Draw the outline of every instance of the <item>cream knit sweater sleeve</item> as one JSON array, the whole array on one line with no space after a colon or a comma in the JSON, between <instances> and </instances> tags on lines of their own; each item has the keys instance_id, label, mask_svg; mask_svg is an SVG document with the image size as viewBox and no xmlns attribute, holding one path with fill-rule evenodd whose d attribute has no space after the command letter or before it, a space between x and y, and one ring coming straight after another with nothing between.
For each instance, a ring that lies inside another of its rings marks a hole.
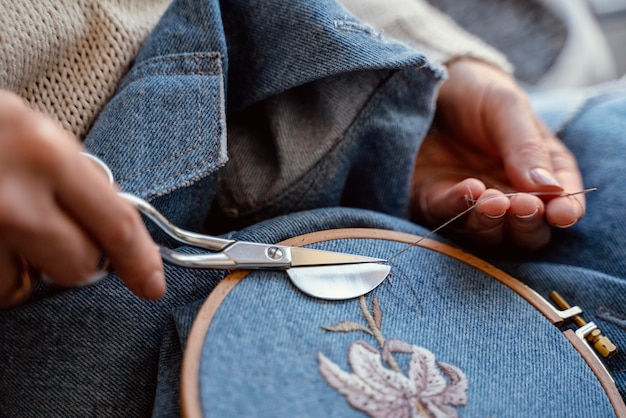
<instances>
[{"instance_id":1,"label":"cream knit sweater sleeve","mask_svg":"<svg viewBox=\"0 0 626 418\"><path fill-rule=\"evenodd\" d=\"M92 124L95 117L114 92L118 82L126 71L145 38L153 28L171 0L12 0L3 2L0 22L0 87L17 93L37 108L62 123L66 129L82 137Z\"/></svg>"},{"instance_id":2,"label":"cream knit sweater sleeve","mask_svg":"<svg viewBox=\"0 0 626 418\"><path fill-rule=\"evenodd\" d=\"M340 0L344 7L357 17L371 25L378 30L383 31L383 35L388 35L401 41L419 48L430 61L442 64L461 57L470 57L484 61L496 66L509 73L513 72L512 67L504 55L492 48L475 36L470 34L460 27L450 18L432 6L425 0Z\"/></svg>"}]
</instances>

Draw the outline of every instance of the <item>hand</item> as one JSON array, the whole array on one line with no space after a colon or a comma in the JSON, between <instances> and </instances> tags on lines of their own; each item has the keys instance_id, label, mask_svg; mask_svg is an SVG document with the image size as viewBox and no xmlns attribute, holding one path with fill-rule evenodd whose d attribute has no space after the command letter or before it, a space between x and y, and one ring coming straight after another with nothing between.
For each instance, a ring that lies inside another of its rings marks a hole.
<instances>
[{"instance_id":1,"label":"hand","mask_svg":"<svg viewBox=\"0 0 626 418\"><path fill-rule=\"evenodd\" d=\"M83 150L79 142L51 120L29 108L24 101L12 93L0 89L0 306L8 307L19 302L20 288L27 286L23 269L26 264L62 286L74 286L87 283L94 274L101 255L106 256L130 290L143 298L159 299L165 293L165 282L160 257L136 210L116 195L116 191L96 165L79 153Z\"/></svg>"},{"instance_id":2,"label":"hand","mask_svg":"<svg viewBox=\"0 0 626 418\"><path fill-rule=\"evenodd\" d=\"M582 194L564 197L555 197L558 193L580 191L584 186L574 156L543 124L532 111L527 97L511 77L490 65L468 59L461 59L449 65L449 79L441 86L433 128L424 140L417 157L413 179L413 215L419 219L441 224L468 208L468 199L479 204L463 221L461 233L486 245L498 244L506 236L523 248L536 249L550 242L551 227L568 227L576 223L585 213L585 199ZM529 192L554 192L554 196L533 196ZM503 195L510 192L520 192L509 198Z\"/></svg>"}]
</instances>

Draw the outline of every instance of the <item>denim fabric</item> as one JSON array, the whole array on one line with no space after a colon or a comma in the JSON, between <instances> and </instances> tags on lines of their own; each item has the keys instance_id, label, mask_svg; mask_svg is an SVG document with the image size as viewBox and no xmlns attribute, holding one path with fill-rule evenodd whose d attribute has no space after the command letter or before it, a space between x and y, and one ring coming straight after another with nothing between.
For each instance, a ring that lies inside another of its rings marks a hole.
<instances>
[{"instance_id":1,"label":"denim fabric","mask_svg":"<svg viewBox=\"0 0 626 418\"><path fill-rule=\"evenodd\" d=\"M7 416L131 416L172 416L178 414L178 374L185 340L200 302L223 276L221 272L184 270L167 266L168 288L166 299L156 303L139 301L113 276L92 287L52 293L24 307L2 313L0 349L3 374L1 384L0 410ZM601 411L607 405L585 366L551 324L504 288L471 268L419 248L393 260L394 275L375 292L384 313L383 326L387 338L401 338L434 352L438 360L458 366L469 376L469 405L460 410L467 416L482 416L486 410L506 416L545 411L537 400L545 400L546 387L552 388L550 406L565 398L581 411ZM289 361L282 378L307 377L301 385L313 385L328 397L317 409L330 402L342 411L351 411L342 398L320 379L310 357L300 370L291 368L299 357L283 357L285 349L300 350L293 340L312 344L345 370L346 346L357 334L321 333L319 326L359 317L355 301L332 303L311 300L295 292L284 276L255 274L252 288L243 287L232 296L246 298L238 312L229 298L217 323L230 329L215 328L224 342L217 342L218 357L247 345L272 363ZM344 208L328 208L280 217L231 234L226 237L270 243L308 232L345 227L375 227L425 235L426 230L404 220L373 212ZM530 271L544 269L537 279L550 289L548 277L566 297L573 295L564 275L576 275L588 285L578 289L588 302L616 301L610 308L620 311L619 295L625 295L624 283L589 270L580 276L580 270L552 264L529 263L524 267ZM326 249L364 252L384 257L406 246L358 240L323 244ZM232 378L242 377L237 364L256 358L249 352L232 364L222 364ZM250 403L227 403L215 404L216 411L231 408L232 414L249 411ZM626 329L615 328L605 330L617 344L626 344ZM280 398L298 396L299 384L289 390L282 385ZM311 407L311 398L303 397L297 408ZM239 334L253 323L258 325L252 334ZM607 366L623 368L623 357ZM207 399L213 399L215 386L207 387ZM487 396L492 390L508 404ZM260 339L259 345L250 344L246 338ZM282 338L293 343L273 345ZM315 359L318 352L310 348L308 353ZM231 347L228 341L245 339ZM206 368L217 367L209 358ZM272 412L283 412L277 404ZM292 312L306 313L303 319ZM588 416L609 416L606 412ZM252 313L265 301L264 308ZM537 380L549 384L534 385ZM263 408L273 407L263 402Z\"/></svg>"},{"instance_id":2,"label":"denim fabric","mask_svg":"<svg viewBox=\"0 0 626 418\"><path fill-rule=\"evenodd\" d=\"M410 185L415 154L432 118L433 104L433 88L437 80L430 70L396 72L388 75L358 73L319 82L283 94L235 117L229 134L230 161L224 166L218 197L218 206L209 220L211 231L217 228L236 229L273 216L318 207L342 205L372 209L402 217L408 217ZM328 109L337 109L331 116Z\"/></svg>"},{"instance_id":3,"label":"denim fabric","mask_svg":"<svg viewBox=\"0 0 626 418\"><path fill-rule=\"evenodd\" d=\"M98 118L86 140L87 147L110 165L124 190L149 199L174 223L192 230L239 228L266 218L279 217L226 236L270 243L307 232L342 227L375 227L423 234L427 231L397 217L369 211L334 207L343 203L399 216L405 213L411 162L432 116L433 94L443 73L426 63L418 52L384 39L333 3L324 1L215 1L195 2L183 0L174 2L141 51L117 93ZM63 290L40 284L31 304L0 314L0 416L174 416L178 413L178 374L182 348L199 304L222 278L225 272L185 270L167 266L168 295L159 302L145 302L131 295L113 274L93 287ZM624 90L590 99L559 132L578 156L590 185L601 189L589 197L588 217L570 231L558 231L554 244L535 256L493 260L542 291L554 287L586 310L586 319L600 322L612 339L626 348L624 320L624 227L623 170L615 156L624 154ZM495 297L471 315L487 320L488 331L506 339L512 335L494 325L513 320L518 331L524 317L536 331L559 347L553 354L539 351L537 344L505 345L521 356L535 354L542 365L552 355L557 364L572 363L574 368L558 370L581 380L571 384L579 396L603 407L601 396L583 397L598 390L580 363L553 328L544 329L537 316L497 286L458 282L460 277L475 277L475 271L439 258L427 259L434 265L415 269L417 279L448 278L480 301L485 289ZM390 295L381 293L381 307L398 306L385 314L384 326L398 327L397 336L433 350L438 359L471 371L469 416L481 406L497 408L474 395L493 387L479 371L479 363L448 343L436 348L438 328L449 326L458 340L462 327L444 321L459 312L438 312L419 318L420 334L413 334L403 299L421 296L418 292L401 296L396 306ZM265 201L257 200L246 167L228 167L226 148L254 157L254 140L245 129L265 111L271 112L259 125L275 129L276 135L261 131L255 140L276 145L285 155L279 163L258 167L278 177L263 184ZM506 374L521 370L505 356L485 359L486 353L475 354L498 375L500 389L518 383ZM276 323L278 329L322 341L317 327L335 318L325 317L312 328ZM427 290L446 292L447 307L472 304L464 294L444 285ZM620 354L606 366L614 372L623 395L626 391L625 356ZM220 171L230 170L244 181L245 190L229 193L229 181L219 182ZM345 361L346 347L327 343L323 353L336 362ZM526 389L535 395L537 385L527 384L516 394L503 395L517 407ZM295 143L303 144L312 155L307 166L300 167ZM415 314L428 314L426 297ZM341 317L355 311L342 303ZM290 104L299 102L312 106L294 110ZM328 207L281 217L282 213ZM538 379L540 371L528 367L530 375ZM355 76L359 83L349 83L347 73ZM284 286L277 295L284 295L291 288ZM507 307L495 309L502 298ZM324 115L334 123L323 124ZM392 251L384 244L379 251Z\"/></svg>"},{"instance_id":4,"label":"denim fabric","mask_svg":"<svg viewBox=\"0 0 626 418\"><path fill-rule=\"evenodd\" d=\"M154 201L155 205L176 224L198 231L202 226L197 213L208 214L217 191L218 171L227 161L227 141L237 147L240 131L263 115L262 108L269 105L288 109L292 103L311 104L309 129L304 129L303 118L291 112L272 112L271 123L285 128L276 133L257 130L246 138L264 149L265 154L279 155L271 141L296 141L287 154L289 170L279 173L286 182L278 182L272 189L273 199L284 199L287 192L295 195L288 199L293 204L269 208L263 216L257 215L253 221L291 211L340 203L343 196L339 190L328 200L323 187L305 197L293 190L312 186L326 155L338 146L351 146L363 142L372 143L372 125L385 114L405 115L394 120L393 127L405 127L385 139L391 146L384 150L407 169L432 116L434 91L443 74L442 70L428 64L419 52L399 43L385 39L354 18L333 1L208 1L178 0L173 3L142 48L114 98L107 104L86 138L85 144L91 152L107 162L123 190ZM406 210L409 173L394 182L387 195L401 201L401 211ZM327 143L322 152L309 158L309 167L300 168L293 159L294 151L304 155L321 143ZM340 108L348 116L326 134L314 128L325 123ZM340 177L355 176L352 160L345 158L337 168ZM314 104L314 99L322 97L338 84L342 86L342 96ZM345 74L364 71L363 76L347 84ZM178 190L176 201L158 198ZM387 170L378 170L377 177L392 177ZM407 152L395 155L397 148L409 146ZM231 206L217 212L233 214ZM235 149L239 155L250 147L240 147ZM225 222L212 222L214 230ZM226 134L226 120L233 134ZM415 103L415 115L408 110ZM323 180L325 186L329 181L328 174Z\"/></svg>"},{"instance_id":5,"label":"denim fabric","mask_svg":"<svg viewBox=\"0 0 626 418\"><path fill-rule=\"evenodd\" d=\"M597 187L597 191L587 195L587 214L573 229L555 231L553 243L534 256L536 260L559 263L587 268L626 280L626 260L623 253L626 248L626 204L624 204L624 184L626 184L626 168L624 161L626 154L626 78L617 82L604 85L584 91L581 100L572 100L570 93L563 96L554 95L550 108L560 110L546 115L546 122L555 129L557 134L567 145L577 158L585 183L585 187ZM538 110L542 111L541 100L548 100L543 97L536 97Z\"/></svg>"},{"instance_id":6,"label":"denim fabric","mask_svg":"<svg viewBox=\"0 0 626 418\"><path fill-rule=\"evenodd\" d=\"M614 414L606 396L586 364L561 333L538 312L505 286L486 275L446 256L424 249L414 248L391 260L392 271L389 279L367 296L367 307L371 312L374 297L382 310L381 332L386 340L397 339L432 351L437 361L450 364L462 370L468 380L467 405L457 408L461 416L529 417L534 416L610 416ZM360 329L349 332L331 332L323 328L347 321L358 324L367 330L368 326L357 300L329 302L312 299L299 292L282 272L255 272L239 283L220 306L205 339L200 366L200 391L204 416L219 417L245 416L274 417L343 417L364 415L349 405L341 394L329 384L320 372L319 352L348 373L354 373L359 365L347 359L349 347L357 341L363 341L382 352L382 348L373 336ZM377 240L353 239L322 243L313 247L387 258L406 248L406 244ZM393 353L407 375L409 355ZM370 373L365 382L379 382L380 376ZM391 410L380 409L378 416L390 416ZM305 216L293 220L305 224Z\"/></svg>"}]
</instances>

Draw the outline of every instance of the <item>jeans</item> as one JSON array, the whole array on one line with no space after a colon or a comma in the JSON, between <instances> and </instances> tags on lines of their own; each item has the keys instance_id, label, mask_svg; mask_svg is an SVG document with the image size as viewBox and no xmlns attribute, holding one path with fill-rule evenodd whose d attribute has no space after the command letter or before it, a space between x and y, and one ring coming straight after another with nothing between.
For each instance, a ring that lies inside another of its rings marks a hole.
<instances>
[{"instance_id":1,"label":"jeans","mask_svg":"<svg viewBox=\"0 0 626 418\"><path fill-rule=\"evenodd\" d=\"M6 416L176 416L179 412L179 379L182 351L199 305L224 274L216 271L189 271L167 266L168 294L161 302L144 302L135 297L113 276L92 287L62 291L15 310L3 313L2 334L3 371L1 409ZM392 260L392 277L365 298L369 311L375 297L383 314L380 329L387 340L398 340L434 353L437 361L460 368L468 382L466 405L457 408L465 416L482 416L487 412L499 416L548 416L557 410L567 416L583 410L586 416L610 416L610 406L593 375L564 337L533 308L501 284L473 268L427 249L413 248ZM238 285L222 304L206 337L200 371L203 408L214 416L344 416L357 413L320 373L319 353L346 372L352 372L346 356L351 345L365 343L381 352L374 338L362 330L344 333L322 330L345 320L367 326L359 301L323 302L299 294L281 272L257 272ZM253 226L226 237L270 243L311 231L344 227L375 227L423 235L428 231L407 221L374 212L344 208L328 208L288 215ZM545 281L538 291L557 289L573 301L570 275L587 284L580 289L585 306L610 303L614 310L623 305L626 286L622 280L589 270L552 263L525 262L523 270ZM319 248L388 257L408 247L404 244L371 240L346 240L317 244ZM594 320L619 347L626 343L626 330L584 313L587 319ZM393 353L403 370L408 370L409 354ZM620 355L606 364L614 372L624 365Z\"/></svg>"}]
</instances>

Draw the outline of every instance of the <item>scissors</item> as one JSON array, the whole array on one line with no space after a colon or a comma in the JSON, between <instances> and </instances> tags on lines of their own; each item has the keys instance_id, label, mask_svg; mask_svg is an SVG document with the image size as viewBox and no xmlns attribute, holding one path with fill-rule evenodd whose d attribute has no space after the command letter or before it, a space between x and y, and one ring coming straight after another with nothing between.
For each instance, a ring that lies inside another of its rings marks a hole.
<instances>
[{"instance_id":1,"label":"scissors","mask_svg":"<svg viewBox=\"0 0 626 418\"><path fill-rule=\"evenodd\" d=\"M205 253L195 254L182 253L158 244L161 257L167 263L181 267L199 269L252 269L285 270L293 284L304 293L317 298L329 300L339 300L355 298L371 291L384 281L390 271L390 266L385 264L386 260L382 259L343 253L299 247L232 240L197 233L178 228L147 201L132 194L120 192L119 196L131 204L142 214L173 239L183 244L210 251ZM106 174L110 183L114 185L114 177L109 167L101 160L91 154L82 154L98 165Z\"/></svg>"}]
</instances>

